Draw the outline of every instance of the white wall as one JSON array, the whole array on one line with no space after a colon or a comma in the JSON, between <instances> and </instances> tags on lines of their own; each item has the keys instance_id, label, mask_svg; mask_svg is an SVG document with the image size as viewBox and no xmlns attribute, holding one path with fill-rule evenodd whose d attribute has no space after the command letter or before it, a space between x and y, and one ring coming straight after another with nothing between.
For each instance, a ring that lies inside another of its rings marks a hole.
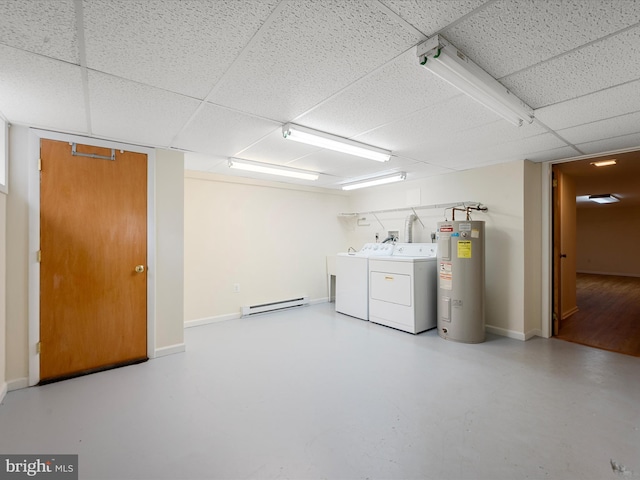
<instances>
[{"instance_id":1,"label":"white wall","mask_svg":"<svg viewBox=\"0 0 640 480\"><path fill-rule=\"evenodd\" d=\"M31 164L29 154L29 128L15 125L10 129L9 188L6 218L7 234L6 337L2 343L6 349L6 380L10 389L26 386L29 373L29 348L28 273L30 261L29 254L29 181ZM180 238L184 215L182 201L183 177L183 155L170 152L156 151L155 177L152 182L156 197L161 199L156 205L154 218L156 241L156 303L150 306L154 315L155 335L155 350L160 354L183 350L183 323L182 308L183 296L182 275L183 269L182 260L183 250Z\"/></svg>"},{"instance_id":2,"label":"white wall","mask_svg":"<svg viewBox=\"0 0 640 480\"><path fill-rule=\"evenodd\" d=\"M540 332L541 326L540 315L536 312L525 316L525 307L540 302L541 283L525 285L525 275L540 271L540 258L537 251L530 264L525 262L525 194L527 198L527 211L534 209L534 203L539 202L540 182L539 167L530 165L526 160L513 162L416 180L355 192L351 198L350 212L358 212L406 207L418 203L426 205L465 201L475 201L483 203L489 209L487 213L474 213L472 219L486 221L486 304L485 316L488 331L521 339L525 339ZM349 244L358 248L362 243L375 241L375 233L386 234L386 230L404 230L404 220L409 212L378 215L384 229L372 215L359 215L359 222L371 226L357 226L357 219L343 219L349 226ZM437 222L444 219L443 209L417 211L425 226L414 223L414 242L429 242L431 232L435 232ZM527 230L540 232L541 219L539 211L534 219L527 222ZM524 181L531 182L525 193ZM452 219L449 211L446 218Z\"/></svg>"},{"instance_id":3,"label":"white wall","mask_svg":"<svg viewBox=\"0 0 640 480\"><path fill-rule=\"evenodd\" d=\"M28 249L29 242L28 231L29 214L28 193L28 147L29 137L27 128L14 125L10 128L9 147L9 194L7 198L7 282L6 298L7 302L6 335L6 377L9 382L16 381L25 386L28 375Z\"/></svg>"},{"instance_id":4,"label":"white wall","mask_svg":"<svg viewBox=\"0 0 640 480\"><path fill-rule=\"evenodd\" d=\"M156 283L156 349L163 353L169 353L184 350L184 333L183 322L184 298L183 294L184 284L184 153L156 149L156 216L155 220L156 234L156 268L157 272Z\"/></svg>"},{"instance_id":5,"label":"white wall","mask_svg":"<svg viewBox=\"0 0 640 480\"><path fill-rule=\"evenodd\" d=\"M615 205L600 205L590 208L577 208L577 269L580 272L615 275L640 276L640 257L637 253L640 242L640 207L626 207Z\"/></svg>"},{"instance_id":6,"label":"white wall","mask_svg":"<svg viewBox=\"0 0 640 480\"><path fill-rule=\"evenodd\" d=\"M189 322L202 322L239 316L243 306L307 296L313 301L325 301L328 297L326 269L326 257L347 249L347 233L337 214L347 209L347 196L340 191L334 191L196 172L185 172L185 320ZM239 284L240 292L234 292L233 284Z\"/></svg>"},{"instance_id":7,"label":"white wall","mask_svg":"<svg viewBox=\"0 0 640 480\"><path fill-rule=\"evenodd\" d=\"M0 192L0 403L1 403L7 391L6 376L5 372L6 368L6 341L5 337L6 323L6 195Z\"/></svg>"},{"instance_id":8,"label":"white wall","mask_svg":"<svg viewBox=\"0 0 640 480\"><path fill-rule=\"evenodd\" d=\"M524 191L524 309L525 322L524 329L527 338L534 335L543 336L542 319L542 247L543 243L542 228L542 197L541 178L543 169L541 164L524 161L524 177L523 181Z\"/></svg>"}]
</instances>

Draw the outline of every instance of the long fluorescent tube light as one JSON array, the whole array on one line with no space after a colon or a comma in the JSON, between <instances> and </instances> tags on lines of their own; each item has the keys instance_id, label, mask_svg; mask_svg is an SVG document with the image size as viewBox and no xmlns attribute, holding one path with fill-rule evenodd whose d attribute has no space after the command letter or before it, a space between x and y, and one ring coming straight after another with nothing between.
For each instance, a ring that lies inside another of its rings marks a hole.
<instances>
[{"instance_id":1,"label":"long fluorescent tube light","mask_svg":"<svg viewBox=\"0 0 640 480\"><path fill-rule=\"evenodd\" d=\"M351 190L385 184L406 180L406 172L400 172L394 174L378 177L363 181L346 184L342 186L342 190Z\"/></svg>"},{"instance_id":2,"label":"long fluorescent tube light","mask_svg":"<svg viewBox=\"0 0 640 480\"><path fill-rule=\"evenodd\" d=\"M277 167L255 162L250 162L233 159L229 159L228 166L231 168L247 171L287 177L314 181L319 178L319 174L304 171L281 167Z\"/></svg>"},{"instance_id":3,"label":"long fluorescent tube light","mask_svg":"<svg viewBox=\"0 0 640 480\"><path fill-rule=\"evenodd\" d=\"M605 160L593 162L591 162L591 165L598 167L609 166L618 164L616 163L618 162L614 159L610 159L612 160Z\"/></svg>"},{"instance_id":4,"label":"long fluorescent tube light","mask_svg":"<svg viewBox=\"0 0 640 480\"><path fill-rule=\"evenodd\" d=\"M600 194L596 195L590 195L588 199L596 203L605 204L619 202L618 198L610 194Z\"/></svg>"},{"instance_id":5,"label":"long fluorescent tube light","mask_svg":"<svg viewBox=\"0 0 640 480\"><path fill-rule=\"evenodd\" d=\"M390 151L382 149L344 138L292 124L285 124L282 130L284 138L311 145L357 156L381 162L389 161L391 155Z\"/></svg>"},{"instance_id":6,"label":"long fluorescent tube light","mask_svg":"<svg viewBox=\"0 0 640 480\"><path fill-rule=\"evenodd\" d=\"M483 105L517 126L521 126L523 122L532 123L534 116L532 109L445 39L441 36L436 35L417 46L417 54L421 65Z\"/></svg>"}]
</instances>

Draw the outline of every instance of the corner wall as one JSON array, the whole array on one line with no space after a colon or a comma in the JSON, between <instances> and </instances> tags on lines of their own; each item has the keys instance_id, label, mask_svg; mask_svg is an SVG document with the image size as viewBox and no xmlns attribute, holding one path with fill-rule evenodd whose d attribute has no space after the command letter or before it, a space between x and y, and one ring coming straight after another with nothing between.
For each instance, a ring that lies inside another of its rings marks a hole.
<instances>
[{"instance_id":1,"label":"corner wall","mask_svg":"<svg viewBox=\"0 0 640 480\"><path fill-rule=\"evenodd\" d=\"M527 285L530 289L525 288L525 276L539 267L531 267L528 262L541 262L537 253L525 262L525 218L535 206L536 196L532 189L540 189L540 175L532 179L539 167L526 161L516 161L508 163L490 166L358 191L351 197L350 212L358 212L408 207L420 204L424 205L441 204L463 201L477 201L488 207L488 213L472 213L472 219L486 221L486 292L486 307L485 314L487 331L523 340L540 329L541 321L538 312L528 313L525 320L525 307L540 301L540 285ZM365 214L354 217L346 217L342 220L349 225L349 244L358 249L364 242L374 242L376 232L382 242L388 230L399 230L401 242L405 240L403 235L405 220L410 211L375 215ZM437 222L445 219L444 209L416 210L424 226L418 222L414 223L414 242L431 242L431 232L436 232ZM540 213L526 223L528 230L540 229ZM451 211L445 215L451 220ZM525 181L529 185L525 192ZM525 196L527 205L525 212Z\"/></svg>"},{"instance_id":2,"label":"corner wall","mask_svg":"<svg viewBox=\"0 0 640 480\"><path fill-rule=\"evenodd\" d=\"M6 238L6 195L0 192L0 307L0 398L0 403L2 402L7 391L6 376L5 372L6 368L6 340L5 336L6 326Z\"/></svg>"},{"instance_id":3,"label":"corner wall","mask_svg":"<svg viewBox=\"0 0 640 480\"><path fill-rule=\"evenodd\" d=\"M524 332L527 339L533 336L542 336L542 261L542 190L541 186L542 164L525 161L523 182L524 190L524 304Z\"/></svg>"},{"instance_id":4,"label":"corner wall","mask_svg":"<svg viewBox=\"0 0 640 480\"><path fill-rule=\"evenodd\" d=\"M155 220L156 236L156 309L155 313L156 323L156 356L184 351L184 231L184 153L156 149L156 179L155 183L156 195L156 216Z\"/></svg>"},{"instance_id":5,"label":"corner wall","mask_svg":"<svg viewBox=\"0 0 640 480\"><path fill-rule=\"evenodd\" d=\"M238 317L241 312L241 307L308 296L312 302L323 302L328 300L327 271L327 257L347 249L347 234L337 214L347 209L348 197L340 191L332 191L283 183L252 180L236 177L187 171L184 175L185 189L185 316L187 326Z\"/></svg>"}]
</instances>

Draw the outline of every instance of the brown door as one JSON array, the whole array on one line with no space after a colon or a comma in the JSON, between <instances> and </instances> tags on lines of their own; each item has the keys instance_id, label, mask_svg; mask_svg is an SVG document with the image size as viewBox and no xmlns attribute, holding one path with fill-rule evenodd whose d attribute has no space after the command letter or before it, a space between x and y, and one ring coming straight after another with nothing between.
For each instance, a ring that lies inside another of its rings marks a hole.
<instances>
[{"instance_id":1,"label":"brown door","mask_svg":"<svg viewBox=\"0 0 640 480\"><path fill-rule=\"evenodd\" d=\"M143 154L82 145L73 146L67 142L41 140L40 234L41 250L40 279L40 381L64 378L147 359L146 321L147 169L147 157Z\"/></svg>"},{"instance_id":2,"label":"brown door","mask_svg":"<svg viewBox=\"0 0 640 480\"><path fill-rule=\"evenodd\" d=\"M554 307L553 316L554 320L553 331L554 336L559 334L561 322L573 314L578 310L576 294L576 268L577 264L576 231L576 191L574 179L563 171L561 166L555 165L552 170L553 174L553 261L554 281L553 285L554 301Z\"/></svg>"},{"instance_id":3,"label":"brown door","mask_svg":"<svg viewBox=\"0 0 640 480\"><path fill-rule=\"evenodd\" d=\"M561 249L561 223L560 206L561 193L560 172L558 166L552 165L552 199L553 209L552 213L553 219L553 312L553 335L556 336L559 334L560 323L562 315L562 284L561 280L562 276Z\"/></svg>"}]
</instances>

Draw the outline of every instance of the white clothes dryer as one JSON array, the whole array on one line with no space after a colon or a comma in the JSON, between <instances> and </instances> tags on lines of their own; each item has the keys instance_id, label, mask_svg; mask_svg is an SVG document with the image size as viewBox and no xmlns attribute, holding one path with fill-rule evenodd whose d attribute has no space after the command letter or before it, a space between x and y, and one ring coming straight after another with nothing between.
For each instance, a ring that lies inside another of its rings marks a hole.
<instances>
[{"instance_id":1,"label":"white clothes dryer","mask_svg":"<svg viewBox=\"0 0 640 480\"><path fill-rule=\"evenodd\" d=\"M391 256L369 259L369 321L415 334L437 327L437 243L397 243Z\"/></svg>"},{"instance_id":2,"label":"white clothes dryer","mask_svg":"<svg viewBox=\"0 0 640 480\"><path fill-rule=\"evenodd\" d=\"M348 253L337 253L335 267L336 277L335 308L337 312L365 320L369 320L369 279L368 266L370 257L378 258L391 255L394 249L394 245L389 243L366 243L360 251Z\"/></svg>"}]
</instances>

